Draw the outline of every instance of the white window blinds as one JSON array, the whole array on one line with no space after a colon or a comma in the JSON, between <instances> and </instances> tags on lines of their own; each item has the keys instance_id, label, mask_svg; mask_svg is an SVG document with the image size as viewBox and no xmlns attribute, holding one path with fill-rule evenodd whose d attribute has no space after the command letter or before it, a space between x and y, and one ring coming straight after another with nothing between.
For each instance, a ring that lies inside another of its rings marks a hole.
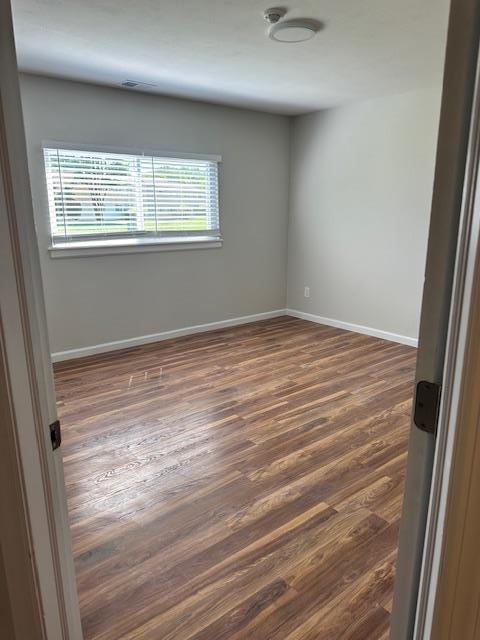
<instances>
[{"instance_id":1,"label":"white window blinds","mask_svg":"<svg viewBox=\"0 0 480 640\"><path fill-rule=\"evenodd\" d=\"M218 160L168 157L48 147L44 147L44 159L46 172L51 230L53 244L77 241L100 240L104 238L141 237L219 237L218 174Z\"/></svg>"}]
</instances>

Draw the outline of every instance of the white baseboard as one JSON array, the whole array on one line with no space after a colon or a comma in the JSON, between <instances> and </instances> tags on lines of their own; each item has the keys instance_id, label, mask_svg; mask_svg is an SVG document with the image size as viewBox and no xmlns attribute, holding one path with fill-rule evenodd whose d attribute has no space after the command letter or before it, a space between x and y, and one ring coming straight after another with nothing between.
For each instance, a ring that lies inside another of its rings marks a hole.
<instances>
[{"instance_id":1,"label":"white baseboard","mask_svg":"<svg viewBox=\"0 0 480 640\"><path fill-rule=\"evenodd\" d=\"M287 315L321 324L359 333L411 346L418 347L418 339L373 328L355 324L332 319L292 309L286 309L285 313Z\"/></svg>"},{"instance_id":2,"label":"white baseboard","mask_svg":"<svg viewBox=\"0 0 480 640\"><path fill-rule=\"evenodd\" d=\"M111 351L119 350L174 338L218 329L245 324L261 320L275 318L286 314L285 308L271 311L224 320L165 331L158 333L131 338L63 351L55 352L51 354L52 362L57 362L64 361Z\"/></svg>"},{"instance_id":3,"label":"white baseboard","mask_svg":"<svg viewBox=\"0 0 480 640\"><path fill-rule=\"evenodd\" d=\"M59 362L112 351L119 350L174 338L223 328L236 326L253 322L287 315L326 325L416 347L418 346L418 339L359 325L336 320L292 309L279 309L271 311L224 320L165 331L158 333L131 338L63 351L51 353L52 362Z\"/></svg>"}]
</instances>

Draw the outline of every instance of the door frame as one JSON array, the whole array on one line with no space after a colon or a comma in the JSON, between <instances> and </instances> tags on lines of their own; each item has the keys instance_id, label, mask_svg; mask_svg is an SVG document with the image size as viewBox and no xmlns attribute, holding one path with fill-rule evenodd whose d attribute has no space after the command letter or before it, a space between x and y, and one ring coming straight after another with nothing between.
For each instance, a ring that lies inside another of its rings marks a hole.
<instances>
[{"instance_id":1,"label":"door frame","mask_svg":"<svg viewBox=\"0 0 480 640\"><path fill-rule=\"evenodd\" d=\"M474 321L480 311L480 299L478 295L480 280L480 200L479 179L480 157L480 50L477 46L475 81L461 210L452 298L446 347L445 365L442 386L444 390L439 413L438 438L433 465L432 482L427 521L414 634L415 640L421 640L432 635L438 613L437 596L443 588L441 579L445 540L454 534L454 522L447 519L453 496L455 463L458 449L465 438L470 438L471 434L464 423L463 416L474 413L475 397L466 396L471 370L472 349L476 347L475 325ZM473 472L472 461L465 457L463 468L466 478ZM467 635L458 635L466 640Z\"/></svg>"},{"instance_id":2,"label":"door frame","mask_svg":"<svg viewBox=\"0 0 480 640\"><path fill-rule=\"evenodd\" d=\"M399 549L391 625L391 640L423 640L428 637L427 613L432 592L435 588L434 550L439 542L436 536L442 527L441 475L449 473L458 408L454 401L456 385L461 379L464 334L460 330L470 302L465 296L467 266L475 260L470 241L472 233L472 211L469 207L472 197L471 165L475 149L475 123L471 116L479 111L478 92L475 92L480 33L480 6L477 0L451 0L433 194L419 340L419 355L417 360L416 381L427 380L442 385L442 398L436 437L420 430L412 423L408 452L406 484L399 539Z\"/></svg>"},{"instance_id":3,"label":"door frame","mask_svg":"<svg viewBox=\"0 0 480 640\"><path fill-rule=\"evenodd\" d=\"M480 537L480 396L478 392L480 380L480 360L478 356L480 348L480 251L477 245L476 257L477 263L473 270L471 291L473 299L469 316L465 321L467 334L462 382L458 395L459 413L457 434L451 464L451 473L445 484L445 508L443 534L437 545L438 565L435 586L431 595L431 614L428 619L428 631L435 640L448 640L455 637L464 640L476 640L480 635L480 567L478 555L478 541ZM476 219L480 218L480 189L477 188ZM477 243L480 233L480 228L477 223L476 233ZM479 181L477 164L477 186Z\"/></svg>"},{"instance_id":4,"label":"door frame","mask_svg":"<svg viewBox=\"0 0 480 640\"><path fill-rule=\"evenodd\" d=\"M10 465L13 491L9 492L8 501L17 518L5 526L6 518L0 518L0 540L12 615L18 639L81 640L82 635L68 520L61 453L52 451L48 425L56 419L51 361L46 328L46 320L32 208L10 6L10 1L0 3L0 163L2 181L0 189L0 416L5 417L7 447L0 447L0 467ZM443 530L439 505L431 502L430 523L436 518L436 527L430 526L426 544L434 545L425 553L418 609L415 605L413 611L430 611L437 586L431 549L438 549L438 535ZM456 356L451 362L444 392L444 402L455 391L448 386L461 381L461 363ZM452 0L452 13L458 12L461 22L472 13L476 0ZM397 589L395 612L412 614L412 604L417 604L417 592L415 588L414 601L404 602ZM465 318L472 302L465 297L454 300L454 313ZM434 486L440 491L440 472L448 470L444 450L443 457L437 454L438 477L434 477ZM449 406L449 425L457 424L458 406L451 402ZM457 287L465 291L467 270L457 271ZM417 542L408 552L419 555L425 546ZM398 631L391 635L399 640L408 640L412 636ZM449 339L459 342L466 333L458 332ZM480 266L477 262L475 275L480 277ZM417 635L418 640L426 640L429 635ZM18 572L19 561L23 563L24 571ZM448 494L448 481L441 489ZM25 592L29 595L26 608Z\"/></svg>"},{"instance_id":5,"label":"door frame","mask_svg":"<svg viewBox=\"0 0 480 640\"><path fill-rule=\"evenodd\" d=\"M6 419L2 424L7 445L0 447L0 466L3 474L9 468L10 475L0 489L0 543L14 628L19 639L82 640L82 633L71 544L61 452L52 450L49 425L57 419L54 387L39 258L33 212L10 2L0 2L0 325L1 368L0 415ZM25 606L25 594L29 594L28 607Z\"/></svg>"}]
</instances>

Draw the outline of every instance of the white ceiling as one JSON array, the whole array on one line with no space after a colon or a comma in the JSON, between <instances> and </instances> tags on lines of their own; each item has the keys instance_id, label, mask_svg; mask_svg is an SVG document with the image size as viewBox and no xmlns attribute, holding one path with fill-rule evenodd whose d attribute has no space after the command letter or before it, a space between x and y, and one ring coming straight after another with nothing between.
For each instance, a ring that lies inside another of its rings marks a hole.
<instances>
[{"instance_id":1,"label":"white ceiling","mask_svg":"<svg viewBox=\"0 0 480 640\"><path fill-rule=\"evenodd\" d=\"M440 84L449 0L293 0L283 5L289 8L288 17L308 17L322 21L326 27L311 41L295 44L278 43L267 38L263 10L277 3L257 0L12 0L19 66L24 71L117 86L127 78L155 84L149 91L288 114L297 114L370 97Z\"/></svg>"}]
</instances>

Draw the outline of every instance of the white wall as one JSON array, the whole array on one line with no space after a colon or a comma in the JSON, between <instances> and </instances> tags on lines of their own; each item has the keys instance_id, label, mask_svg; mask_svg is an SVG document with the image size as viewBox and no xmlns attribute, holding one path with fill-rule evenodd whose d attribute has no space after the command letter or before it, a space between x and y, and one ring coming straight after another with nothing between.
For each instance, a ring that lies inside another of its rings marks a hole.
<instances>
[{"instance_id":1,"label":"white wall","mask_svg":"<svg viewBox=\"0 0 480 640\"><path fill-rule=\"evenodd\" d=\"M289 154L289 122L286 117L142 94L78 83L31 76L21 76L21 86L33 197L46 299L51 348L55 352L146 335L172 329L284 308L286 295L286 263ZM77 143L216 154L224 156L220 171L221 224L224 242L223 248L156 253L53 259L48 255L49 234L47 200L40 142L47 139Z\"/></svg>"},{"instance_id":2,"label":"white wall","mask_svg":"<svg viewBox=\"0 0 480 640\"><path fill-rule=\"evenodd\" d=\"M436 142L440 103L440 90L430 89L416 92L372 100L295 118L292 125L289 240L288 259L288 307L319 316L415 338L418 333L428 228L433 181ZM304 298L304 286L310 286L311 298Z\"/></svg>"}]
</instances>

